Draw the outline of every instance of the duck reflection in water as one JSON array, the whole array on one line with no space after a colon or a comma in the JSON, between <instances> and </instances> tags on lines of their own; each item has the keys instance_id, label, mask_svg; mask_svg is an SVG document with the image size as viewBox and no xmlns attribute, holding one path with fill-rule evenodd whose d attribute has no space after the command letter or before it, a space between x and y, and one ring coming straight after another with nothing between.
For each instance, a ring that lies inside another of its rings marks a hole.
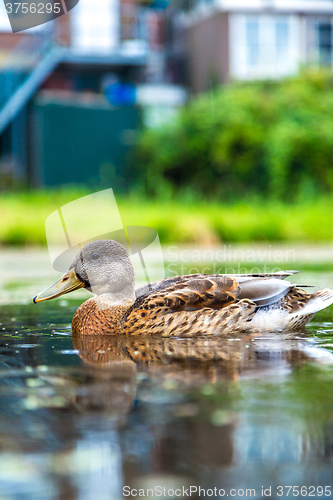
<instances>
[{"instance_id":1,"label":"duck reflection in water","mask_svg":"<svg viewBox=\"0 0 333 500\"><path fill-rule=\"evenodd\" d=\"M289 370L311 359L315 359L313 353L318 353L317 362L327 359L332 360L331 354L324 349L316 348L313 352L303 333L299 332L298 337L303 336L305 340L295 339L292 334L273 334L263 337L251 335L237 337L198 337L189 338L133 337L114 335L83 335L73 332L72 337L73 346L86 366L95 369L93 373L105 374L104 376L115 381L136 380L137 375L144 373L146 377L159 375L167 380L173 380L183 388L193 386L200 386L206 383L216 383L226 381L233 381L250 376L264 377L282 370Z\"/></svg>"},{"instance_id":2,"label":"duck reflection in water","mask_svg":"<svg viewBox=\"0 0 333 500\"><path fill-rule=\"evenodd\" d=\"M134 488L151 486L152 477L157 477L160 471L167 471L173 478L172 486L176 485L180 475L184 484L205 484L216 479L217 469L222 483L228 481L228 468L235 462L235 431L240 424L238 412L231 411L230 394L237 394L238 381L242 378L255 377L263 379L298 368L309 360L309 344L305 337L296 339L291 335L270 334L269 338L251 335L240 338L197 337L193 338L130 337L115 335L83 335L72 333L73 346L88 369L99 382L91 386L91 392L76 402L84 411L101 410L104 400L104 410L119 415L118 422L125 430L122 443L124 483ZM203 402L198 395L203 391L211 391L212 397L218 397L219 403L212 401Z\"/></svg>"}]
</instances>

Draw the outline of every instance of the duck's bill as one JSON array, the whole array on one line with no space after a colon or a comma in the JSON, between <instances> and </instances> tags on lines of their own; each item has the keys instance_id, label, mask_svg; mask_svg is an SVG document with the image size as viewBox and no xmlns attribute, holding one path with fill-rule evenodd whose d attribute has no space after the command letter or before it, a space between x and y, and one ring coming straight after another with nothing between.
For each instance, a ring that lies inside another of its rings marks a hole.
<instances>
[{"instance_id":1,"label":"duck's bill","mask_svg":"<svg viewBox=\"0 0 333 500\"><path fill-rule=\"evenodd\" d=\"M75 290L81 288L85 286L84 282L78 278L73 268L66 273L55 283L48 288L39 293L33 300L34 303L52 299Z\"/></svg>"}]
</instances>

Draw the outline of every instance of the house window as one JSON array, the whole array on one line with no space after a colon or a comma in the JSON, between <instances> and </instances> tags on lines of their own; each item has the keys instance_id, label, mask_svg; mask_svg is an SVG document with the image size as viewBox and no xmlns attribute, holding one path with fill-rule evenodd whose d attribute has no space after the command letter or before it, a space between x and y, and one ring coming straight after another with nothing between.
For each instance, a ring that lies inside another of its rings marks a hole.
<instances>
[{"instance_id":1,"label":"house window","mask_svg":"<svg viewBox=\"0 0 333 500\"><path fill-rule=\"evenodd\" d=\"M119 41L119 17L118 12L120 0L100 0L97 2L94 0L81 0L72 12L70 17L72 30L72 48L76 51L86 53L110 54L115 48Z\"/></svg>"},{"instance_id":2,"label":"house window","mask_svg":"<svg viewBox=\"0 0 333 500\"><path fill-rule=\"evenodd\" d=\"M325 65L331 65L332 61L332 22L319 22L317 26L318 46L319 63Z\"/></svg>"},{"instance_id":3,"label":"house window","mask_svg":"<svg viewBox=\"0 0 333 500\"><path fill-rule=\"evenodd\" d=\"M300 22L298 17L294 15L279 15L263 14L255 15L231 14L230 19L230 67L232 76L239 78L273 78L290 74L297 70L301 57L301 44Z\"/></svg>"}]
</instances>

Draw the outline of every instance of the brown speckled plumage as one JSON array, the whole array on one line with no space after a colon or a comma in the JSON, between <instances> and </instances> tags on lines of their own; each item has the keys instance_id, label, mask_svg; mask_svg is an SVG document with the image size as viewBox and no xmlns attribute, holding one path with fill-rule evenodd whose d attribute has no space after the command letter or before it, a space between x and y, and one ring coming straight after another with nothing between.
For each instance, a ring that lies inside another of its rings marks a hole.
<instances>
[{"instance_id":1,"label":"brown speckled plumage","mask_svg":"<svg viewBox=\"0 0 333 500\"><path fill-rule=\"evenodd\" d=\"M299 311L303 309L308 302L314 299L318 296L318 291L310 294L299 288L294 288L283 298L277 306L282 306L286 310L293 312Z\"/></svg>"},{"instance_id":2,"label":"brown speckled plumage","mask_svg":"<svg viewBox=\"0 0 333 500\"><path fill-rule=\"evenodd\" d=\"M86 301L75 313L72 324L72 331L77 332L83 332L87 334L104 332L115 333L120 333L128 335L155 334L166 336L179 335L186 336L201 333L218 333L239 330L238 326L250 318L255 311L256 307L254 303L246 299L236 301L236 294L238 290L238 282L228 276L206 277L202 275L181 276L152 284L151 290L139 296L133 304L125 305L110 305L105 298L92 298Z\"/></svg>"},{"instance_id":3,"label":"brown speckled plumage","mask_svg":"<svg viewBox=\"0 0 333 500\"><path fill-rule=\"evenodd\" d=\"M49 299L83 286L96 293L96 296L83 303L75 313L72 324L72 332L82 334L121 334L130 336L147 335L158 335L162 337L225 334L230 334L246 331L293 329L303 328L315 313L333 302L333 291L327 290L311 293L307 293L288 281L282 281L287 277L293 275L297 271L290 271L266 274L238 275L210 275L198 274L173 277L152 283L134 292L134 270L126 251L119 243L109 240L102 240L86 245L76 257L68 272L53 286L39 294L33 301L37 302Z\"/></svg>"},{"instance_id":4,"label":"brown speckled plumage","mask_svg":"<svg viewBox=\"0 0 333 500\"><path fill-rule=\"evenodd\" d=\"M94 298L91 298L83 303L74 315L72 322L72 332L83 332L87 334L94 334L101 331L108 331L114 333L121 333L120 323L129 306L117 305L119 306L110 308L107 302L102 301L98 301Z\"/></svg>"},{"instance_id":5,"label":"brown speckled plumage","mask_svg":"<svg viewBox=\"0 0 333 500\"><path fill-rule=\"evenodd\" d=\"M181 276L153 284L151 292L137 299L122 321L123 332L129 335L138 335L143 333L167 336L180 335L185 336L202 333L226 333L231 330L236 331L243 322L249 319L255 311L256 307L254 303L246 299L236 300L238 289L238 284L236 280L228 276L215 276L193 275L191 276Z\"/></svg>"}]
</instances>

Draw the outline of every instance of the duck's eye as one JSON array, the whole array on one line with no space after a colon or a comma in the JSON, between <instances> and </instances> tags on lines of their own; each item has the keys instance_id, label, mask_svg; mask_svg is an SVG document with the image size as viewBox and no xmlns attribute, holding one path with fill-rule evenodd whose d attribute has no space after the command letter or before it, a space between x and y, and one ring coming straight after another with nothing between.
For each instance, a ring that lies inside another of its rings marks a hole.
<instances>
[{"instance_id":1,"label":"duck's eye","mask_svg":"<svg viewBox=\"0 0 333 500\"><path fill-rule=\"evenodd\" d=\"M92 259L95 260L99 259L100 255L97 253L96 253L92 255Z\"/></svg>"}]
</instances>

